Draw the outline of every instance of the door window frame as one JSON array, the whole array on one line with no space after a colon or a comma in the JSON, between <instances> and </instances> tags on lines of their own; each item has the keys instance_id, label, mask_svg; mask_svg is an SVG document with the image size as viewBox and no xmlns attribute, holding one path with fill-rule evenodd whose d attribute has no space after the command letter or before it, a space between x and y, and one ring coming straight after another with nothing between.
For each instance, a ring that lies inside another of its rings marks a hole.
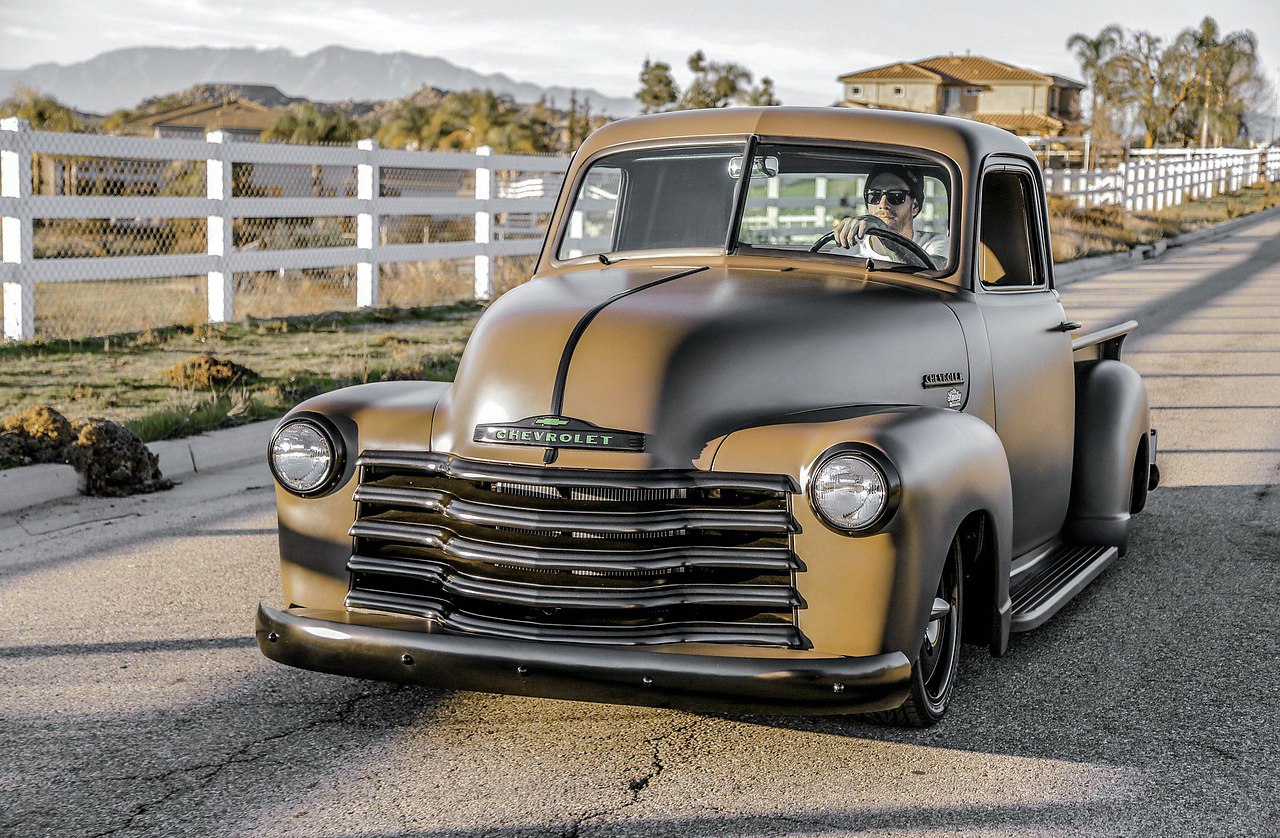
<instances>
[{"instance_id":1,"label":"door window frame","mask_svg":"<svg viewBox=\"0 0 1280 838\"><path fill-rule=\"evenodd\" d=\"M971 268L973 280L972 289L984 293L1002 295L1048 293L1055 291L1052 265L1045 244L1049 234L1046 203L1042 182L1030 165L1018 158L994 156L988 159L982 169L977 185L978 199L976 203L974 217L974 243ZM981 275L982 251L983 203L985 199L985 181L988 173L1010 171L1023 175L1031 185L1031 201L1034 205L1034 210L1028 214L1032 240L1029 244L1033 254L1033 269L1038 270L1044 280L1041 284L1000 287L986 284Z\"/></svg>"}]
</instances>

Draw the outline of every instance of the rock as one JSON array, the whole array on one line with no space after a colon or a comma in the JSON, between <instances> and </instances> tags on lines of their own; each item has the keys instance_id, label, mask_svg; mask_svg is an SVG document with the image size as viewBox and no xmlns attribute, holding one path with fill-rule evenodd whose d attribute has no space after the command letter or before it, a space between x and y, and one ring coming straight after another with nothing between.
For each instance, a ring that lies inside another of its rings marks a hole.
<instances>
[{"instance_id":1,"label":"rock","mask_svg":"<svg viewBox=\"0 0 1280 838\"><path fill-rule=\"evenodd\" d=\"M17 465L65 462L67 448L76 440L71 423L59 412L47 406L38 405L0 420L0 464Z\"/></svg>"},{"instance_id":2,"label":"rock","mask_svg":"<svg viewBox=\"0 0 1280 838\"><path fill-rule=\"evenodd\" d=\"M224 387L254 381L260 377L255 371L234 362L217 358L211 354L201 354L180 362L162 371L162 375L171 383L176 386L200 389Z\"/></svg>"},{"instance_id":3,"label":"rock","mask_svg":"<svg viewBox=\"0 0 1280 838\"><path fill-rule=\"evenodd\" d=\"M80 493L93 496L121 497L133 494L154 492L171 488L175 484L163 477L158 465L158 457L150 451L138 436L123 426L106 419L92 418L77 421L74 426L76 438L69 450L69 460L81 477Z\"/></svg>"}]
</instances>

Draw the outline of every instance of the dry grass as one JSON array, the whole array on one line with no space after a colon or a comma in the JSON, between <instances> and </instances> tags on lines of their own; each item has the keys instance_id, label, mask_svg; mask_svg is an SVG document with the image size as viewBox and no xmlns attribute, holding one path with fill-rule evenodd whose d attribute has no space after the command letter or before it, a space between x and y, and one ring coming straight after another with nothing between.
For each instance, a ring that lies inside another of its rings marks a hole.
<instances>
[{"instance_id":1,"label":"dry grass","mask_svg":"<svg viewBox=\"0 0 1280 838\"><path fill-rule=\"evenodd\" d=\"M1263 183L1228 195L1221 195L1205 201L1186 202L1181 205L1150 213L1126 213L1118 206L1104 206L1080 209L1067 199L1055 198L1050 199L1050 226L1054 262L1064 262L1084 257L1128 250L1137 245L1150 243L1274 206L1280 205L1280 184Z\"/></svg>"},{"instance_id":2,"label":"dry grass","mask_svg":"<svg viewBox=\"0 0 1280 838\"><path fill-rule=\"evenodd\" d=\"M193 326L206 322L208 311L207 281L203 275L137 280L38 283L35 297L37 334L45 339L56 340L123 335L175 326ZM356 311L356 282L353 266L341 268L236 274L235 313L237 318L271 319ZM472 299L474 291L474 269L472 259L380 265L380 305L389 308L412 308L445 305ZM493 260L492 277L497 295L529 279L535 257L501 257Z\"/></svg>"},{"instance_id":3,"label":"dry grass","mask_svg":"<svg viewBox=\"0 0 1280 838\"><path fill-rule=\"evenodd\" d=\"M366 312L149 331L108 340L42 341L0 347L0 417L37 405L49 405L70 417L104 416L127 425L146 440L197 433L221 425L277 416L306 397L349 384L395 379L452 380L463 348L480 310L474 303L426 309ZM233 361L260 374L258 379L205 387L176 385L165 373L193 357L207 354Z\"/></svg>"}]
</instances>

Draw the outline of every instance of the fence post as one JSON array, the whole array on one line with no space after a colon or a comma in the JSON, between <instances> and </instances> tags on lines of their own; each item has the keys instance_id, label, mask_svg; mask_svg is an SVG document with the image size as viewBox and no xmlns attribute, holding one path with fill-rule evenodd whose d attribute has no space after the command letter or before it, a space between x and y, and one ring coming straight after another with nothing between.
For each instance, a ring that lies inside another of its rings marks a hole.
<instances>
[{"instance_id":1,"label":"fence post","mask_svg":"<svg viewBox=\"0 0 1280 838\"><path fill-rule=\"evenodd\" d=\"M379 299L379 265L376 254L378 244L379 219L376 207L380 191L379 170L376 153L379 146L375 139L362 139L356 145L364 153L364 162L357 164L357 199L363 202L361 211L357 216L357 247L361 252L360 260L357 264L357 308L377 307Z\"/></svg>"},{"instance_id":2,"label":"fence post","mask_svg":"<svg viewBox=\"0 0 1280 838\"><path fill-rule=\"evenodd\" d=\"M228 260L233 248L233 227L229 202L232 197L233 183L233 167L226 147L231 138L223 130L206 133L207 142L214 145L206 162L207 195L217 212L207 215L207 252L214 262L207 276L208 320L215 323L228 322L234 319L234 276L230 269Z\"/></svg>"},{"instance_id":3,"label":"fence post","mask_svg":"<svg viewBox=\"0 0 1280 838\"><path fill-rule=\"evenodd\" d=\"M826 200L828 196L828 178L819 175L815 180L815 226L825 230L828 225Z\"/></svg>"},{"instance_id":4,"label":"fence post","mask_svg":"<svg viewBox=\"0 0 1280 838\"><path fill-rule=\"evenodd\" d=\"M32 155L25 135L30 129L28 121L17 118L0 119L0 131L8 132L8 148L0 152L0 196L10 199L17 205L13 215L5 214L0 222L3 238L3 253L0 259L13 274L6 274L3 284L4 314L4 340L28 340L34 338L33 225L29 200L32 193Z\"/></svg>"},{"instance_id":5,"label":"fence post","mask_svg":"<svg viewBox=\"0 0 1280 838\"><path fill-rule=\"evenodd\" d=\"M765 212L767 226L776 231L778 227L779 211L777 202L781 195L780 182L780 174L768 179L766 183L766 208Z\"/></svg>"},{"instance_id":6,"label":"fence post","mask_svg":"<svg viewBox=\"0 0 1280 838\"><path fill-rule=\"evenodd\" d=\"M475 171L475 197L482 209L475 211L475 242L481 246L474 258L474 299L485 301L491 299L493 288L491 273L490 245L491 239L491 217L488 202L492 197L492 170L486 161L478 161ZM492 147L480 146L475 149L475 154L480 157L492 156Z\"/></svg>"}]
</instances>

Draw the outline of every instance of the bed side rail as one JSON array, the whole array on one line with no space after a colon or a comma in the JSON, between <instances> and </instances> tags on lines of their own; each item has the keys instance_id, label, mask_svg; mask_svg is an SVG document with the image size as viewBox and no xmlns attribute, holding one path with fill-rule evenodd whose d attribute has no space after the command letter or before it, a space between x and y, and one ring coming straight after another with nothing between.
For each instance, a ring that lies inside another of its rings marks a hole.
<instances>
[{"instance_id":1,"label":"bed side rail","mask_svg":"<svg viewBox=\"0 0 1280 838\"><path fill-rule=\"evenodd\" d=\"M1074 362L1103 359L1120 360L1123 342L1127 336L1137 328L1138 324L1136 320L1130 320L1073 338L1072 343L1073 358Z\"/></svg>"}]
</instances>

